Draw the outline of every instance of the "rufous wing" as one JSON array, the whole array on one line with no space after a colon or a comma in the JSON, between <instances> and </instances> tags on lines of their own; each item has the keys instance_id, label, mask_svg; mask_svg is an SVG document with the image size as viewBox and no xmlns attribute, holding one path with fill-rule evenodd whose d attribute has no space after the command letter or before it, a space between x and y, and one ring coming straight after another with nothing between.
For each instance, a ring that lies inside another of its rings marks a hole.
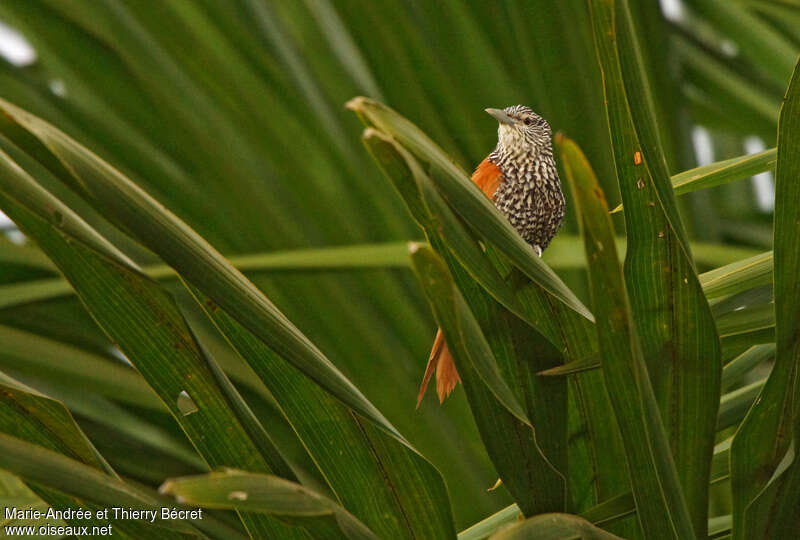
<instances>
[{"instance_id":1,"label":"rufous wing","mask_svg":"<svg viewBox=\"0 0 800 540\"><path fill-rule=\"evenodd\" d=\"M486 157L478 166L473 174L472 179L478 186L490 199L494 200L495 193L502 182L504 177L498 166Z\"/></svg>"}]
</instances>

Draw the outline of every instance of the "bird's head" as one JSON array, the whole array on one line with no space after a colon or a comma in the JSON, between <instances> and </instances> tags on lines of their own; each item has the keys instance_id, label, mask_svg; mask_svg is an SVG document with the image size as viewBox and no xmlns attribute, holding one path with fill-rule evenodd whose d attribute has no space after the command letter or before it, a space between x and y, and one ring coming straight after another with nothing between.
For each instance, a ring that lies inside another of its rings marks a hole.
<instances>
[{"instance_id":1,"label":"bird's head","mask_svg":"<svg viewBox=\"0 0 800 540\"><path fill-rule=\"evenodd\" d=\"M553 146L551 142L552 134L551 129L547 121L526 106L516 105L501 109L488 108L485 110L499 122L498 133L498 150L516 155L530 153L537 154L543 149L549 149Z\"/></svg>"}]
</instances>

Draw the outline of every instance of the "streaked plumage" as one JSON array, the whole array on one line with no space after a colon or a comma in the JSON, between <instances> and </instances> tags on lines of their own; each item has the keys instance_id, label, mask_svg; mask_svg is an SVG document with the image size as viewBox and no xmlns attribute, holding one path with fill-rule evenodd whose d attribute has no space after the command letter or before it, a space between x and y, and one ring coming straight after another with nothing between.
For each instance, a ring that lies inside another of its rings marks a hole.
<instances>
[{"instance_id":1,"label":"streaked plumage","mask_svg":"<svg viewBox=\"0 0 800 540\"><path fill-rule=\"evenodd\" d=\"M487 109L488 113L499 120L497 147L478 165L471 178L495 204L526 242L540 255L556 234L564 218L565 203L552 151L552 133L548 123L528 107L517 105L501 110ZM460 380L445 340L440 329L434 343L418 397L417 406L419 406L433 372L436 371L438 397L441 402L450 394Z\"/></svg>"}]
</instances>

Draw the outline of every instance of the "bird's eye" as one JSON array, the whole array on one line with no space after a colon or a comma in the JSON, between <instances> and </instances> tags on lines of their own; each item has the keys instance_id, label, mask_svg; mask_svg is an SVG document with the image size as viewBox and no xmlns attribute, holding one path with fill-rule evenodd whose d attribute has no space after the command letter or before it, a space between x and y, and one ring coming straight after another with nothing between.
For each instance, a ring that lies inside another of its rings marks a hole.
<instances>
[{"instance_id":1,"label":"bird's eye","mask_svg":"<svg viewBox=\"0 0 800 540\"><path fill-rule=\"evenodd\" d=\"M532 122L531 118L528 117L524 119L524 123L526 126L530 126L532 123Z\"/></svg>"}]
</instances>

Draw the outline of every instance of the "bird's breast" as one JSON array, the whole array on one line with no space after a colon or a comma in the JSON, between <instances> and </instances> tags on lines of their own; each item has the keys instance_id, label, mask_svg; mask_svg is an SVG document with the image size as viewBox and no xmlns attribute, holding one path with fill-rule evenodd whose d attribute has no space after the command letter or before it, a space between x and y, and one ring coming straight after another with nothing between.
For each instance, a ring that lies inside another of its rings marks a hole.
<instances>
[{"instance_id":1,"label":"bird's breast","mask_svg":"<svg viewBox=\"0 0 800 540\"><path fill-rule=\"evenodd\" d=\"M535 159L522 162L507 161L496 164L489 157L479 166L473 179L494 202L496 207L504 214L510 223L529 244L545 249L561 225L564 215L564 199L554 162L550 159Z\"/></svg>"}]
</instances>

